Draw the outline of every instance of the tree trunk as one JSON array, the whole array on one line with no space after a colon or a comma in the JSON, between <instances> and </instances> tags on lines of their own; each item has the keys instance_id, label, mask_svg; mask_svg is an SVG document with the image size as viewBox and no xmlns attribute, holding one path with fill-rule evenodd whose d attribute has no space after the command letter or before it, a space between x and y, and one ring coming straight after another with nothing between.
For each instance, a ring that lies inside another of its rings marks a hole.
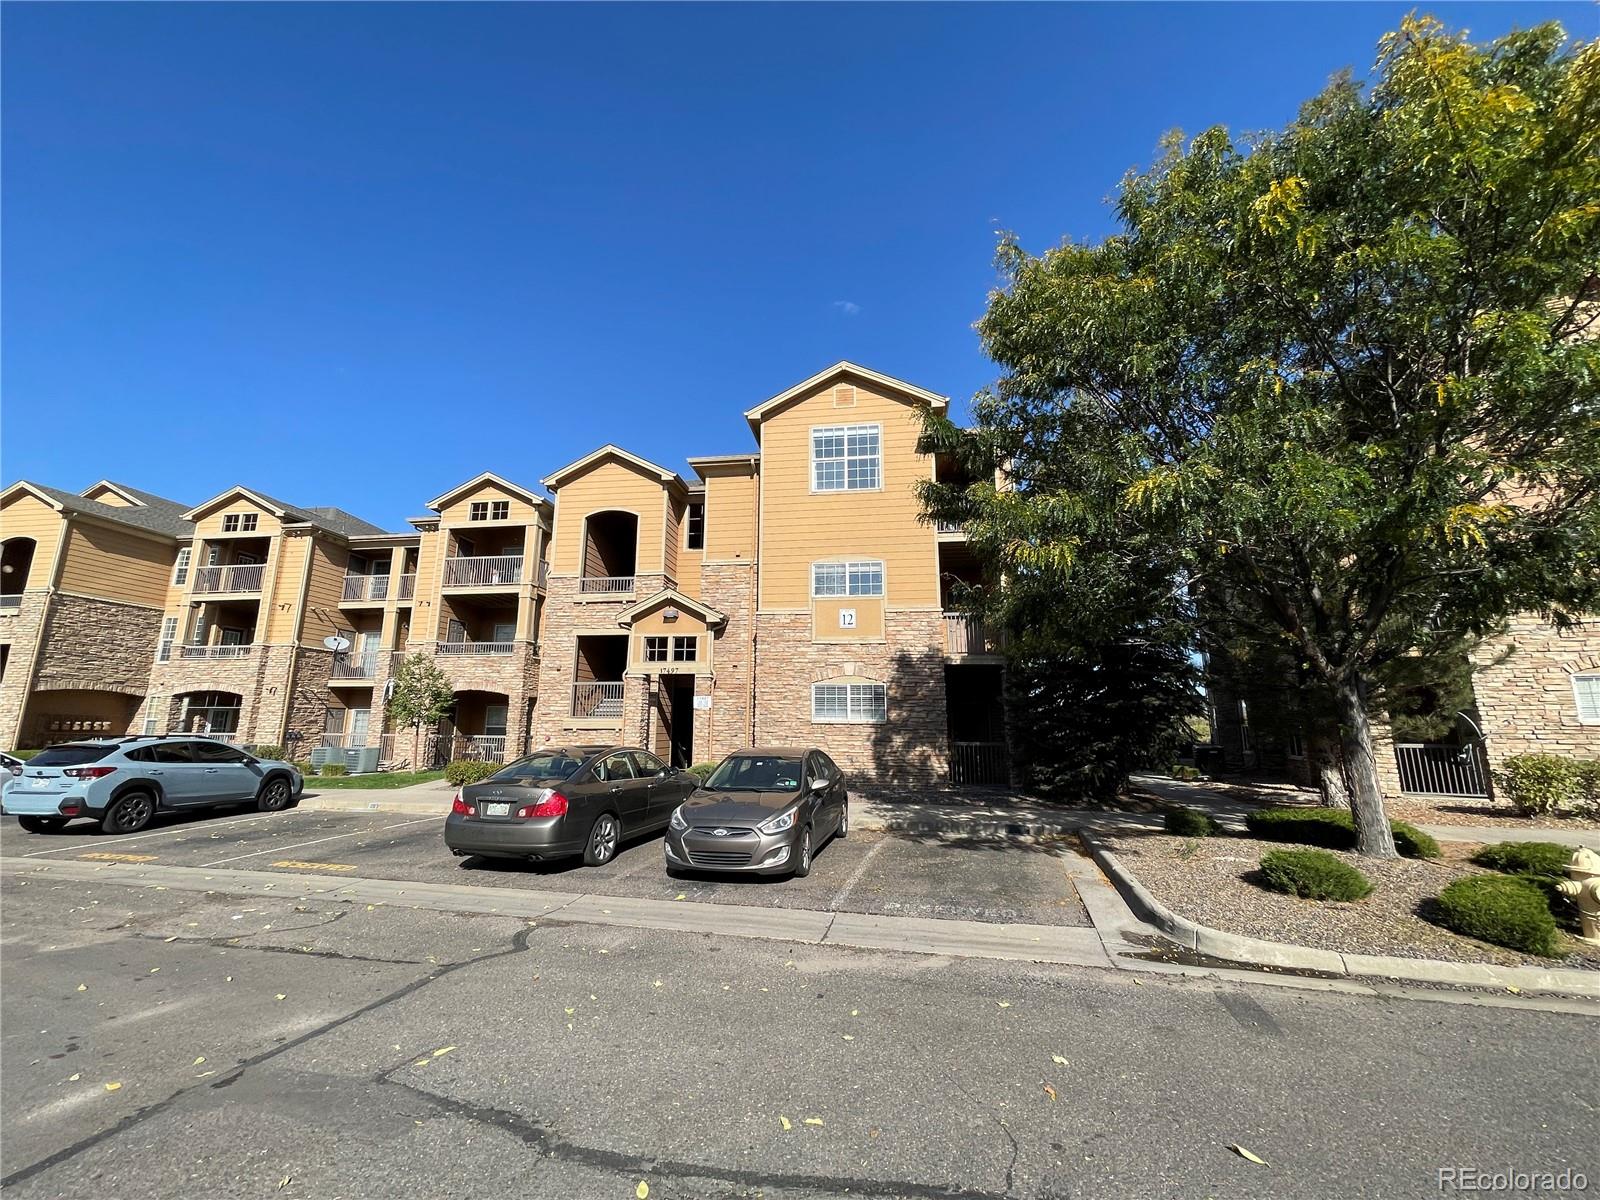
<instances>
[{"instance_id":1,"label":"tree trunk","mask_svg":"<svg viewBox=\"0 0 1600 1200\"><path fill-rule=\"evenodd\" d=\"M1376 857L1394 859L1398 855L1384 807L1372 742L1371 730L1365 705L1365 684L1358 675L1336 684L1336 699L1340 720L1341 741L1359 853Z\"/></svg>"},{"instance_id":2,"label":"tree trunk","mask_svg":"<svg viewBox=\"0 0 1600 1200\"><path fill-rule=\"evenodd\" d=\"M1336 724L1332 728L1320 721L1312 721L1307 727L1305 736L1307 753L1315 774L1323 806L1348 810L1351 806L1349 792L1344 778Z\"/></svg>"}]
</instances>

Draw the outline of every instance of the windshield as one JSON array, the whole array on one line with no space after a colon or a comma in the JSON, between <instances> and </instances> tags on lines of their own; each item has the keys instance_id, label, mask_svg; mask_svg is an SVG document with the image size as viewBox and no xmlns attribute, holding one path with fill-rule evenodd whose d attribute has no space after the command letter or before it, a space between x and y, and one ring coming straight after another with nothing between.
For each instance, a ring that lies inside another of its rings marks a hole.
<instances>
[{"instance_id":1,"label":"windshield","mask_svg":"<svg viewBox=\"0 0 1600 1200\"><path fill-rule=\"evenodd\" d=\"M38 766L71 766L95 762L107 756L115 746L108 745L64 744L48 748L32 758L29 765Z\"/></svg>"},{"instance_id":2,"label":"windshield","mask_svg":"<svg viewBox=\"0 0 1600 1200\"><path fill-rule=\"evenodd\" d=\"M542 752L518 760L493 775L491 781L508 782L536 779L565 779L575 773L582 764L582 760L560 752Z\"/></svg>"},{"instance_id":3,"label":"windshield","mask_svg":"<svg viewBox=\"0 0 1600 1200\"><path fill-rule=\"evenodd\" d=\"M799 790L802 767L801 759L771 756L738 755L725 759L712 774L704 786L708 790L740 790L782 792L795 792Z\"/></svg>"}]
</instances>

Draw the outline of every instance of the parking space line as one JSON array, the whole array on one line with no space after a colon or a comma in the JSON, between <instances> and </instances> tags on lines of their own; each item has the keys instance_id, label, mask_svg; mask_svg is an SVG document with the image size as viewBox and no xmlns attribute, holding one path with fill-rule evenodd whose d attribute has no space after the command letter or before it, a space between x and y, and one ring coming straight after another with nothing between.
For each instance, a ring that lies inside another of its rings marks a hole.
<instances>
[{"instance_id":1,"label":"parking space line","mask_svg":"<svg viewBox=\"0 0 1600 1200\"><path fill-rule=\"evenodd\" d=\"M835 895L829 906L829 911L837 911L862 878L872 860L888 843L888 838L879 840L863 857L847 880Z\"/></svg>"},{"instance_id":2,"label":"parking space line","mask_svg":"<svg viewBox=\"0 0 1600 1200\"><path fill-rule=\"evenodd\" d=\"M360 830L318 839L263 849L202 864L203 867L214 867L252 857L257 857L270 854L280 854L293 849L353 837L376 836L389 831L421 823L438 821L437 815L432 815L372 830Z\"/></svg>"},{"instance_id":3,"label":"parking space line","mask_svg":"<svg viewBox=\"0 0 1600 1200\"><path fill-rule=\"evenodd\" d=\"M310 815L301 810L291 810L288 814L283 812L250 816L242 816L202 822L195 822L171 826L148 833L127 837L116 837L117 844L122 845L176 833L200 830L210 830L226 825L271 820L279 820L298 815ZM83 849L81 842L28 853L22 857L34 857Z\"/></svg>"}]
</instances>

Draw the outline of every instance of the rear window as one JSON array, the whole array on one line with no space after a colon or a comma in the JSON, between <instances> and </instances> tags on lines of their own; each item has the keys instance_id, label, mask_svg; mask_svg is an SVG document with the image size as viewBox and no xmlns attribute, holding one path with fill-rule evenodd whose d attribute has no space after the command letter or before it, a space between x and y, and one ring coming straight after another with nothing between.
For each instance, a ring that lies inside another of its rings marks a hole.
<instances>
[{"instance_id":1,"label":"rear window","mask_svg":"<svg viewBox=\"0 0 1600 1200\"><path fill-rule=\"evenodd\" d=\"M66 767L99 761L111 753L115 746L111 745L93 745L63 744L46 749L28 761L31 765L38 766Z\"/></svg>"},{"instance_id":2,"label":"rear window","mask_svg":"<svg viewBox=\"0 0 1600 1200\"><path fill-rule=\"evenodd\" d=\"M495 781L515 781L521 779L567 779L579 769L583 760L562 753L543 753L528 756L509 765L491 777Z\"/></svg>"}]
</instances>

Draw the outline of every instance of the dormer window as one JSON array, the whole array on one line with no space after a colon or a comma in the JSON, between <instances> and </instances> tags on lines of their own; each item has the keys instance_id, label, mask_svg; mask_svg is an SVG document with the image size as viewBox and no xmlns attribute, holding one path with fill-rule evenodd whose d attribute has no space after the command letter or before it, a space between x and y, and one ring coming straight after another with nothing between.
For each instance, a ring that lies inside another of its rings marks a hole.
<instances>
[{"instance_id":1,"label":"dormer window","mask_svg":"<svg viewBox=\"0 0 1600 1200\"><path fill-rule=\"evenodd\" d=\"M258 514L252 513L233 513L224 515L223 519L222 532L227 533L254 532L258 527Z\"/></svg>"},{"instance_id":2,"label":"dormer window","mask_svg":"<svg viewBox=\"0 0 1600 1200\"><path fill-rule=\"evenodd\" d=\"M505 500L493 501L471 502L469 509L469 521L501 521L509 519L509 501Z\"/></svg>"}]
</instances>

